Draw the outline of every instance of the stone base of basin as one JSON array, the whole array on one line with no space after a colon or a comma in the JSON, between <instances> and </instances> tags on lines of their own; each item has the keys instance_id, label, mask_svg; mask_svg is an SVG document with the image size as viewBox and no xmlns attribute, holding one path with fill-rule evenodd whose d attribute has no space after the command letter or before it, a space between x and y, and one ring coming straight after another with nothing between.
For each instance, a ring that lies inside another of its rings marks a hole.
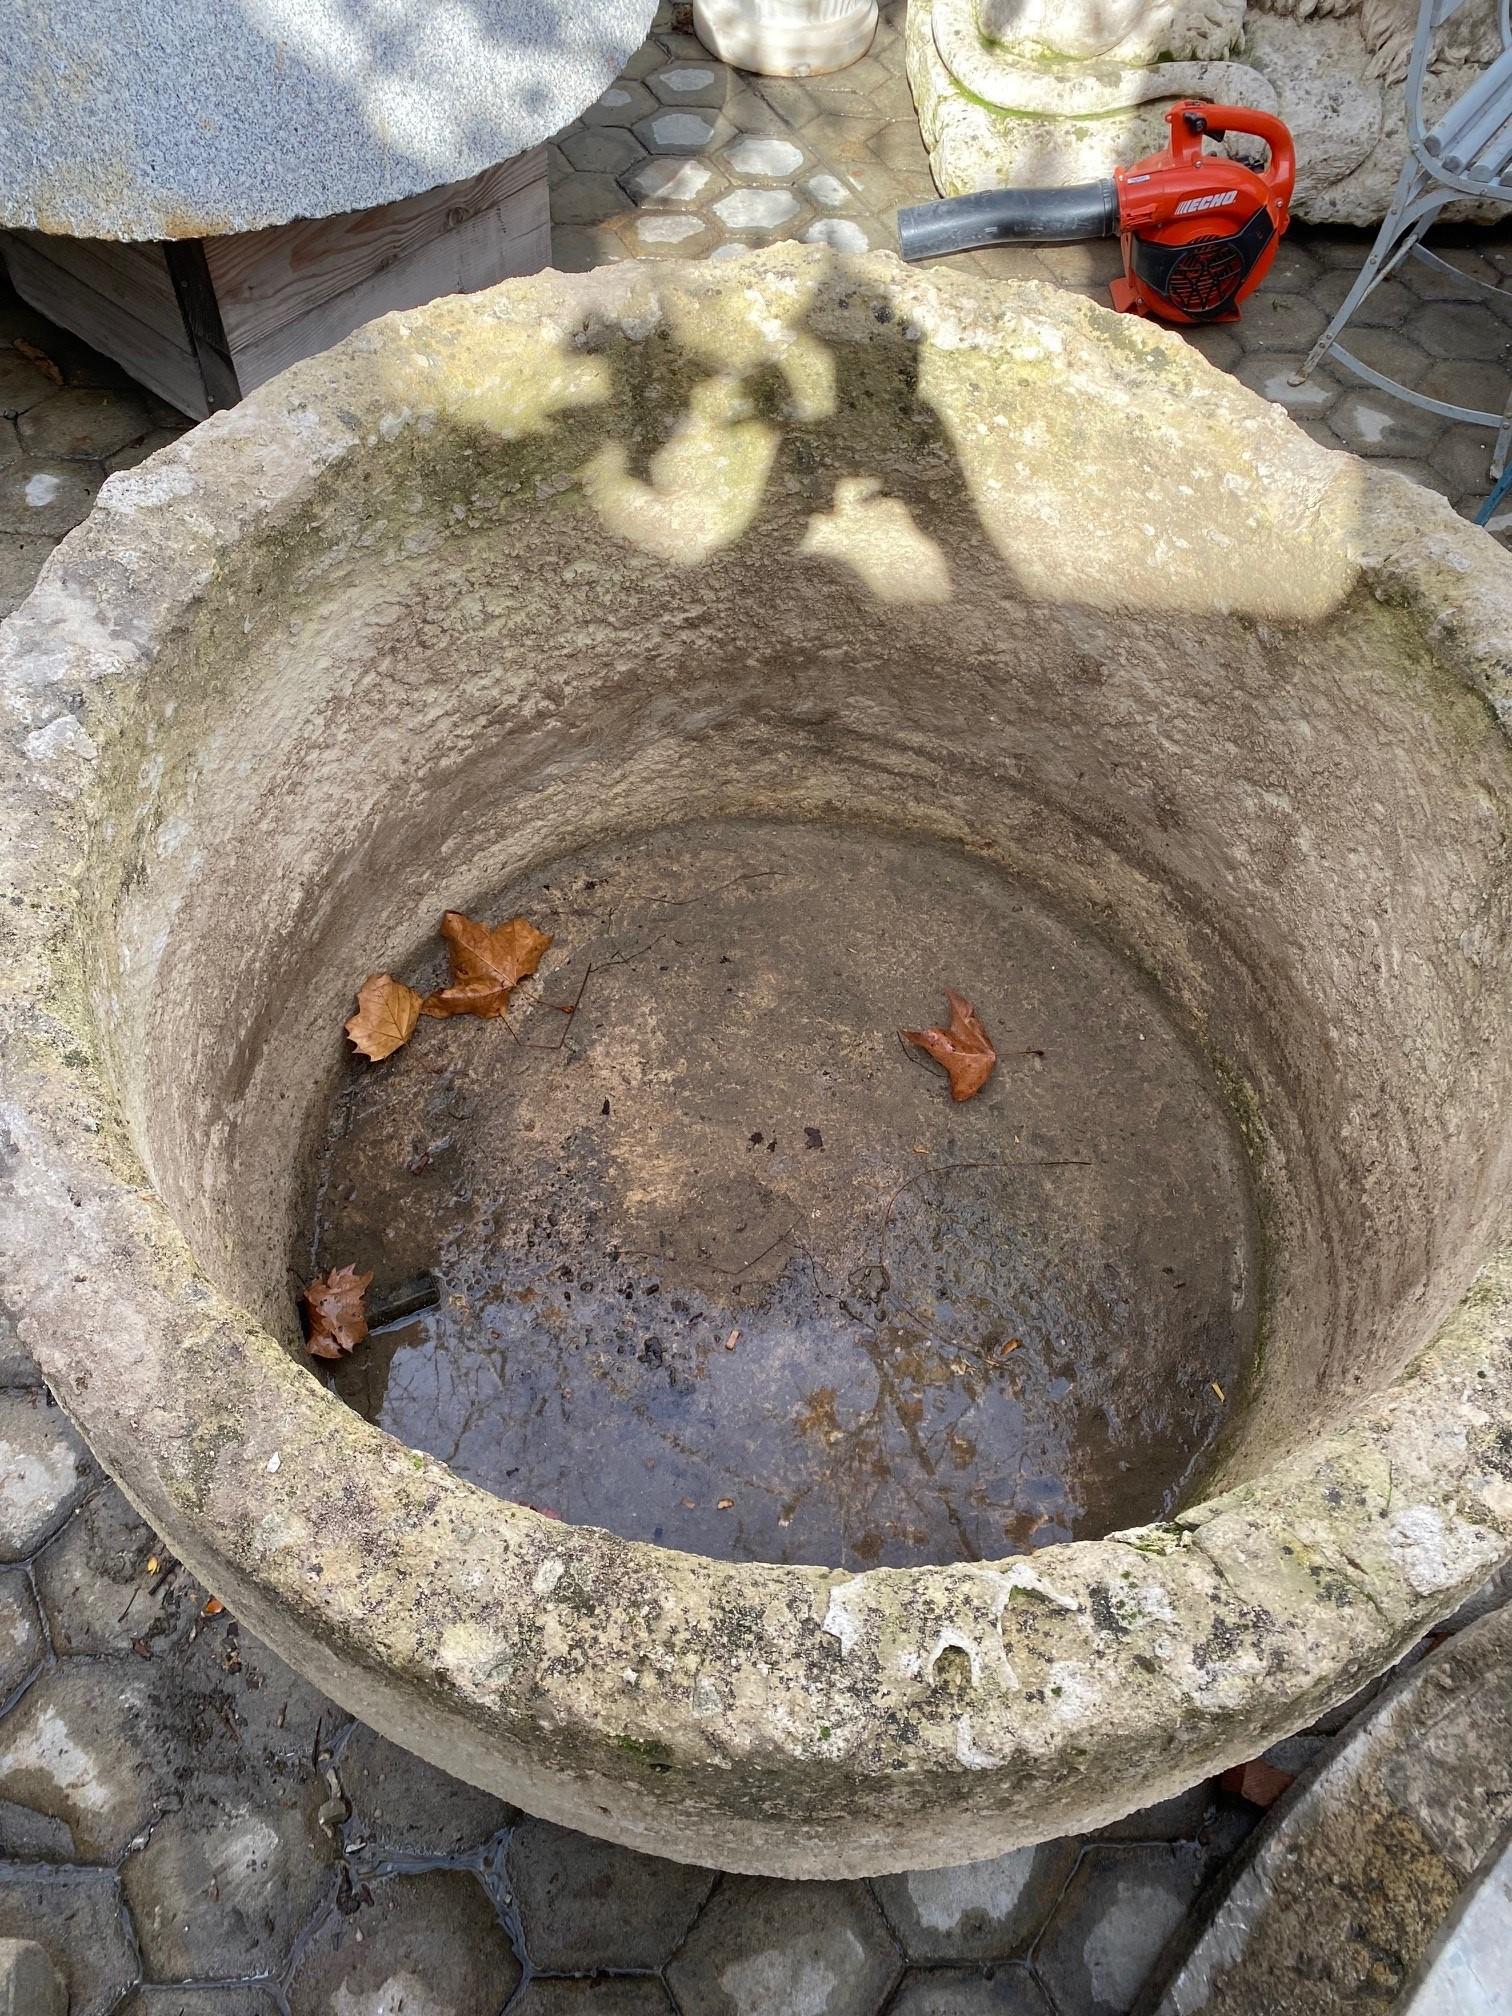
<instances>
[{"instance_id":1,"label":"stone base of basin","mask_svg":"<svg viewBox=\"0 0 1512 2016\"><path fill-rule=\"evenodd\" d=\"M1165 333L1059 295L788 247L735 262L543 276L377 323L116 478L0 634L0 860L9 901L0 910L0 1292L60 1398L135 1504L250 1629L387 1736L547 1817L687 1861L805 1876L954 1863L1108 1820L1252 1754L1359 1688L1512 1550L1512 1260L1506 1240L1512 1095L1512 693L1506 647L1512 566L1491 541L1406 480L1330 453ZM317 1129L344 1061L341 1026L364 974L416 961L445 905L465 910L542 863L662 825L731 818L867 825L976 852L1103 934L1148 977L1221 1086L1247 1146L1261 1217L1264 1323L1254 1394L1199 1502L1156 1524L1018 1557L866 1571L716 1561L553 1519L488 1494L345 1408L307 1369L294 1310Z\"/></svg>"},{"instance_id":2,"label":"stone base of basin","mask_svg":"<svg viewBox=\"0 0 1512 2016\"><path fill-rule=\"evenodd\" d=\"M1146 24L1130 26L1131 9L1069 7L1042 21L1045 45L1034 43L1035 9L999 0L911 0L906 27L908 73L936 183L947 196L989 188L1068 184L1100 177L1167 144L1166 109L1183 96L1250 106L1279 115L1292 130L1298 155L1294 215L1314 224L1374 225L1386 212L1407 148L1403 78L1415 6L1393 8L1390 0L1319 8L1222 0L1199 6L1163 5L1143 11ZM1500 44L1486 10L1470 7L1430 79L1429 101L1446 104L1468 86ZM1000 18L1020 15L1030 38L1020 46L1002 43ZM1495 219L1498 207L1466 203L1446 210L1448 217ZM1090 39L1076 35L1084 19Z\"/></svg>"}]
</instances>

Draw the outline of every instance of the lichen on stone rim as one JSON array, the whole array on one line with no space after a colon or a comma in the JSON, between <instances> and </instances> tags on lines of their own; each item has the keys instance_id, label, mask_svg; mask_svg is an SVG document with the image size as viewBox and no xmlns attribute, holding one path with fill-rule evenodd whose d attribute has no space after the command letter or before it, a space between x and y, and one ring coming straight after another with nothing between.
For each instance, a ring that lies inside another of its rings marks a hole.
<instances>
[{"instance_id":1,"label":"lichen on stone rim","mask_svg":"<svg viewBox=\"0 0 1512 2016\"><path fill-rule=\"evenodd\" d=\"M1322 454L1283 419L1166 337L1045 291L918 277L891 261L787 248L728 266L545 277L374 325L108 486L0 637L4 781L0 1289L59 1396L136 1506L250 1627L350 1709L435 1762L561 1822L683 1859L801 1876L952 1863L1121 1815L1248 1755L1355 1690L1485 1577L1512 1547L1512 1252L1490 1254L1475 1286L1406 1371L1333 1431L1175 1521L1023 1560L848 1575L815 1568L735 1567L566 1526L488 1496L358 1420L203 1273L141 1162L145 1118L119 1096L130 1077L95 1006L103 972L86 878L128 819L99 801L97 774L139 691L250 541L291 540L312 495L386 440L425 435L466 407L517 448L522 478L550 511L549 421L591 359L571 339L588 311L635 342L660 327L738 372L757 363L798 296L862 330L881 320L953 385L960 425L991 426L969 396L975 367L1056 373L1068 351L1101 376L1108 408L1085 414L1090 448L1102 426L1179 427L1182 401L1198 402L1246 445L1260 499L1285 470L1290 504L1319 515L1342 482L1357 485L1353 532L1324 587L1336 600L1356 576L1432 636L1439 663L1512 733L1507 562L1489 541L1404 482ZM1200 599L1205 563L1230 569L1213 591L1242 596L1250 554L1152 557L1139 526L1097 518L1109 596L1161 563L1174 598ZM786 395L797 407L825 398L824 345L790 333L780 344ZM1061 594L1081 557L1026 538L1017 560L1032 590ZM552 383L509 370L509 344L563 337ZM737 483L767 467L759 434L737 436ZM1302 615L1317 582L1298 578L1263 588ZM591 480L627 510L642 496L607 465Z\"/></svg>"}]
</instances>

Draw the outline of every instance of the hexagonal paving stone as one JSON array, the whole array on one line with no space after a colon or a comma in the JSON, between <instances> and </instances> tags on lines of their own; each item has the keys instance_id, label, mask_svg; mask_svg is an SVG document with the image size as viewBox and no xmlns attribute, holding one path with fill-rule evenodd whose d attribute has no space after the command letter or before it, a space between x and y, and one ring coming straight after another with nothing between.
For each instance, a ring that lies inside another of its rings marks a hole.
<instances>
[{"instance_id":1,"label":"hexagonal paving stone","mask_svg":"<svg viewBox=\"0 0 1512 2016\"><path fill-rule=\"evenodd\" d=\"M601 1976L583 1979L536 1978L510 2007L509 2016L676 2016L668 1992L655 1977Z\"/></svg>"},{"instance_id":2,"label":"hexagonal paving stone","mask_svg":"<svg viewBox=\"0 0 1512 2016\"><path fill-rule=\"evenodd\" d=\"M651 92L641 83L622 78L580 115L580 124L597 126L606 125L629 127L656 109L658 102Z\"/></svg>"},{"instance_id":3,"label":"hexagonal paving stone","mask_svg":"<svg viewBox=\"0 0 1512 2016\"><path fill-rule=\"evenodd\" d=\"M975 1863L875 1879L872 1888L910 1960L1006 1960L1026 1951L1057 1901L1077 1860L1078 1842L1052 1841Z\"/></svg>"},{"instance_id":4,"label":"hexagonal paving stone","mask_svg":"<svg viewBox=\"0 0 1512 2016\"><path fill-rule=\"evenodd\" d=\"M526 1949L534 1966L548 1972L591 1972L597 1969L649 1969L661 1966L678 1946L715 1883L714 1873L649 1857L532 1819L516 1829L508 1847L507 1868L521 1918Z\"/></svg>"},{"instance_id":5,"label":"hexagonal paving stone","mask_svg":"<svg viewBox=\"0 0 1512 2016\"><path fill-rule=\"evenodd\" d=\"M634 136L625 128L613 127L577 128L562 138L561 145L564 156L573 169L618 175L645 158L644 150Z\"/></svg>"},{"instance_id":6,"label":"hexagonal paving stone","mask_svg":"<svg viewBox=\"0 0 1512 2016\"><path fill-rule=\"evenodd\" d=\"M1404 325L1404 335L1424 350L1430 358L1496 359L1505 356L1512 341L1512 332L1492 310L1477 303L1442 302L1423 308Z\"/></svg>"},{"instance_id":7,"label":"hexagonal paving stone","mask_svg":"<svg viewBox=\"0 0 1512 2016\"><path fill-rule=\"evenodd\" d=\"M1504 278L1494 261L1462 246L1438 255L1456 270L1446 273L1442 267L1426 260L1411 256L1404 260L1399 270L1410 289L1420 298L1429 301L1456 300L1481 301L1485 298L1472 282L1472 278L1492 286L1503 284Z\"/></svg>"},{"instance_id":8,"label":"hexagonal paving stone","mask_svg":"<svg viewBox=\"0 0 1512 2016\"><path fill-rule=\"evenodd\" d=\"M802 149L789 140L774 136L746 134L738 138L725 148L722 158L736 176L788 180L802 167L805 156Z\"/></svg>"},{"instance_id":9,"label":"hexagonal paving stone","mask_svg":"<svg viewBox=\"0 0 1512 2016\"><path fill-rule=\"evenodd\" d=\"M456 1856L479 1845L520 1818L516 1810L483 1790L460 1782L359 1724L341 1755L338 1766L341 1786L353 1809L348 1835L349 1853L360 1846L370 1855Z\"/></svg>"},{"instance_id":10,"label":"hexagonal paving stone","mask_svg":"<svg viewBox=\"0 0 1512 2016\"><path fill-rule=\"evenodd\" d=\"M153 1682L146 1667L134 1660L97 1663L66 1662L40 1677L0 1726L0 1779L11 1802L65 1822L82 1853L94 1859L114 1860L169 1796L174 1757L156 1741Z\"/></svg>"},{"instance_id":11,"label":"hexagonal paving stone","mask_svg":"<svg viewBox=\"0 0 1512 2016\"><path fill-rule=\"evenodd\" d=\"M1233 373L1239 380L1266 399L1296 413L1323 415L1339 396L1341 387L1323 365L1299 386L1290 384L1290 374L1306 360L1301 354L1276 355L1260 352L1243 358Z\"/></svg>"},{"instance_id":12,"label":"hexagonal paving stone","mask_svg":"<svg viewBox=\"0 0 1512 2016\"><path fill-rule=\"evenodd\" d=\"M17 1568L0 1572L0 1701L7 1700L40 1663L45 1651L45 1643L35 1601L25 1571Z\"/></svg>"},{"instance_id":13,"label":"hexagonal paving stone","mask_svg":"<svg viewBox=\"0 0 1512 2016\"><path fill-rule=\"evenodd\" d=\"M1305 353L1323 330L1326 320L1324 313L1312 300L1300 294L1277 291L1263 286L1242 308L1243 339L1246 349Z\"/></svg>"},{"instance_id":14,"label":"hexagonal paving stone","mask_svg":"<svg viewBox=\"0 0 1512 2016\"><path fill-rule=\"evenodd\" d=\"M98 1474L83 1442L61 1410L48 1402L45 1394L8 1392L0 1396L0 1562L24 1559L64 1521Z\"/></svg>"},{"instance_id":15,"label":"hexagonal paving stone","mask_svg":"<svg viewBox=\"0 0 1512 2016\"><path fill-rule=\"evenodd\" d=\"M736 188L712 205L716 218L729 230L773 230L798 214L799 203L788 190L775 188Z\"/></svg>"},{"instance_id":16,"label":"hexagonal paving stone","mask_svg":"<svg viewBox=\"0 0 1512 2016\"><path fill-rule=\"evenodd\" d=\"M1354 310L1348 327L1351 332L1358 326L1397 326L1418 309L1418 298L1393 276L1378 284ZM1307 290L1309 296L1328 316L1332 316L1341 306L1357 275L1348 269L1336 269L1322 274ZM1349 338L1347 334L1343 339L1348 346Z\"/></svg>"},{"instance_id":17,"label":"hexagonal paving stone","mask_svg":"<svg viewBox=\"0 0 1512 2016\"><path fill-rule=\"evenodd\" d=\"M706 63L676 63L647 74L645 82L649 90L664 104L683 105L719 106L723 101L728 88L728 72L721 67L711 67Z\"/></svg>"},{"instance_id":18,"label":"hexagonal paving stone","mask_svg":"<svg viewBox=\"0 0 1512 2016\"><path fill-rule=\"evenodd\" d=\"M104 465L107 473L112 474L137 467L150 456L180 438L186 428L182 425L156 427L140 439L107 458Z\"/></svg>"},{"instance_id":19,"label":"hexagonal paving stone","mask_svg":"<svg viewBox=\"0 0 1512 2016\"><path fill-rule=\"evenodd\" d=\"M1339 438L1357 454L1417 457L1428 455L1447 425L1442 418L1371 388L1346 391L1332 410L1329 422Z\"/></svg>"},{"instance_id":20,"label":"hexagonal paving stone","mask_svg":"<svg viewBox=\"0 0 1512 2016\"><path fill-rule=\"evenodd\" d=\"M708 110L667 108L637 123L633 130L649 151L665 154L696 154L712 151L724 142L730 130L728 121L716 112Z\"/></svg>"},{"instance_id":21,"label":"hexagonal paving stone","mask_svg":"<svg viewBox=\"0 0 1512 2016\"><path fill-rule=\"evenodd\" d=\"M1431 464L1442 479L1449 495L1456 497L1473 494L1483 497L1491 488L1490 463L1495 437L1492 431L1450 424L1432 451Z\"/></svg>"},{"instance_id":22,"label":"hexagonal paving stone","mask_svg":"<svg viewBox=\"0 0 1512 2016\"><path fill-rule=\"evenodd\" d=\"M888 2007L888 2016L1056 2016L1044 1994L1028 1968L1014 1965L979 1971L950 1967L908 1972L899 1993Z\"/></svg>"},{"instance_id":23,"label":"hexagonal paving stone","mask_svg":"<svg viewBox=\"0 0 1512 2016\"><path fill-rule=\"evenodd\" d=\"M593 173L574 173L558 181L551 191L551 214L554 222L592 224L617 216L627 208L624 193L612 175Z\"/></svg>"},{"instance_id":24,"label":"hexagonal paving stone","mask_svg":"<svg viewBox=\"0 0 1512 2016\"><path fill-rule=\"evenodd\" d=\"M138 1978L139 1968L126 1933L115 1876L110 1871L77 1869L24 1871L13 1867L0 1872L0 1938L30 1939L44 1948L68 1987L70 2016L109 2016L126 1987Z\"/></svg>"},{"instance_id":25,"label":"hexagonal paving stone","mask_svg":"<svg viewBox=\"0 0 1512 2016\"><path fill-rule=\"evenodd\" d=\"M25 412L55 393L58 388L55 382L34 363L7 343L0 351L0 414L13 416Z\"/></svg>"},{"instance_id":26,"label":"hexagonal paving stone","mask_svg":"<svg viewBox=\"0 0 1512 2016\"><path fill-rule=\"evenodd\" d=\"M569 272L588 271L601 264L613 263L626 257L626 249L609 226L597 227L558 227L552 231L552 265L559 270Z\"/></svg>"},{"instance_id":27,"label":"hexagonal paving stone","mask_svg":"<svg viewBox=\"0 0 1512 2016\"><path fill-rule=\"evenodd\" d=\"M1500 415L1505 408L1512 383L1504 367L1482 361L1452 359L1432 363L1424 373L1418 389L1447 402L1484 410Z\"/></svg>"},{"instance_id":28,"label":"hexagonal paving stone","mask_svg":"<svg viewBox=\"0 0 1512 2016\"><path fill-rule=\"evenodd\" d=\"M870 140L870 150L885 165L904 171L916 170L925 164L927 159L917 121L911 117L884 125Z\"/></svg>"},{"instance_id":29,"label":"hexagonal paving stone","mask_svg":"<svg viewBox=\"0 0 1512 2016\"><path fill-rule=\"evenodd\" d=\"M1204 1866L1199 1854L1188 1848L1095 1846L1086 1850L1035 1953L1035 1966L1059 2009L1080 2016L1125 2016L1201 1883Z\"/></svg>"},{"instance_id":30,"label":"hexagonal paving stone","mask_svg":"<svg viewBox=\"0 0 1512 2016\"><path fill-rule=\"evenodd\" d=\"M1343 345L1366 365L1409 387L1416 387L1430 367L1430 359L1416 344L1409 341L1399 330L1350 325ZM1350 383L1359 383L1341 365L1338 373Z\"/></svg>"},{"instance_id":31,"label":"hexagonal paving stone","mask_svg":"<svg viewBox=\"0 0 1512 2016\"><path fill-rule=\"evenodd\" d=\"M190 1987L146 1986L136 1989L119 2008L115 2016L279 2016L271 1989L253 1985L217 1986Z\"/></svg>"},{"instance_id":32,"label":"hexagonal paving stone","mask_svg":"<svg viewBox=\"0 0 1512 2016\"><path fill-rule=\"evenodd\" d=\"M146 1563L158 1551L155 1537L112 1484L96 1492L40 1556L36 1570L39 1593L58 1655L127 1652L135 1638L145 1642L169 1633L185 1603L185 1578L146 1575Z\"/></svg>"},{"instance_id":33,"label":"hexagonal paving stone","mask_svg":"<svg viewBox=\"0 0 1512 2016\"><path fill-rule=\"evenodd\" d=\"M287 1993L291 2016L406 2016L497 2016L518 1984L522 1971L481 1883L467 1872L438 1872L394 1879L374 1888L374 1901L349 1918L333 1910L303 1952Z\"/></svg>"},{"instance_id":34,"label":"hexagonal paving stone","mask_svg":"<svg viewBox=\"0 0 1512 2016\"><path fill-rule=\"evenodd\" d=\"M862 1882L792 1883L758 1878L726 1877L666 1973L680 2008L706 2016L792 2016L801 2009L828 2016L871 2016L901 1974L901 1960L874 1898Z\"/></svg>"},{"instance_id":35,"label":"hexagonal paving stone","mask_svg":"<svg viewBox=\"0 0 1512 2016\"><path fill-rule=\"evenodd\" d=\"M813 221L800 234L803 243L822 244L837 252L858 253L868 249L872 241L871 235L866 227L854 218L825 217Z\"/></svg>"},{"instance_id":36,"label":"hexagonal paving stone","mask_svg":"<svg viewBox=\"0 0 1512 2016\"><path fill-rule=\"evenodd\" d=\"M856 192L838 176L826 170L809 177L802 188L811 202L822 210L842 210L855 207L857 200Z\"/></svg>"},{"instance_id":37,"label":"hexagonal paving stone","mask_svg":"<svg viewBox=\"0 0 1512 2016\"><path fill-rule=\"evenodd\" d=\"M26 457L0 468L0 532L60 536L83 520L103 479L99 466L91 463L37 462Z\"/></svg>"},{"instance_id":38,"label":"hexagonal paving stone","mask_svg":"<svg viewBox=\"0 0 1512 2016\"><path fill-rule=\"evenodd\" d=\"M135 1924L147 1974L161 1980L250 1975L279 1972L298 1931L309 1920L331 1880L335 1849L321 1832L314 1817L327 1788L317 1784L306 1799L304 1810L226 1805L207 1811L199 1805L160 1818L146 1846L128 1855L121 1869L121 1883Z\"/></svg>"},{"instance_id":39,"label":"hexagonal paving stone","mask_svg":"<svg viewBox=\"0 0 1512 2016\"><path fill-rule=\"evenodd\" d=\"M637 256L687 256L703 249L715 235L708 221L691 212L649 212L625 223L624 228L625 239Z\"/></svg>"},{"instance_id":40,"label":"hexagonal paving stone","mask_svg":"<svg viewBox=\"0 0 1512 2016\"><path fill-rule=\"evenodd\" d=\"M725 177L701 158L662 157L644 161L638 168L620 178L621 186L641 204L675 206L690 205L726 186Z\"/></svg>"},{"instance_id":41,"label":"hexagonal paving stone","mask_svg":"<svg viewBox=\"0 0 1512 2016\"><path fill-rule=\"evenodd\" d=\"M820 108L801 83L794 79L760 76L752 76L750 81L756 92L789 127L800 130L818 117Z\"/></svg>"},{"instance_id":42,"label":"hexagonal paving stone","mask_svg":"<svg viewBox=\"0 0 1512 2016\"><path fill-rule=\"evenodd\" d=\"M62 389L21 414L17 429L26 451L36 456L69 459L108 456L148 431L152 423L143 402L132 394L107 390Z\"/></svg>"},{"instance_id":43,"label":"hexagonal paving stone","mask_svg":"<svg viewBox=\"0 0 1512 2016\"><path fill-rule=\"evenodd\" d=\"M1183 328L1180 333L1189 346L1197 350L1214 368L1230 371L1243 355L1241 339L1232 327L1210 326Z\"/></svg>"},{"instance_id":44,"label":"hexagonal paving stone","mask_svg":"<svg viewBox=\"0 0 1512 2016\"><path fill-rule=\"evenodd\" d=\"M71 1831L62 1821L0 1798L0 1860L61 1862L72 1859L76 1852Z\"/></svg>"}]
</instances>

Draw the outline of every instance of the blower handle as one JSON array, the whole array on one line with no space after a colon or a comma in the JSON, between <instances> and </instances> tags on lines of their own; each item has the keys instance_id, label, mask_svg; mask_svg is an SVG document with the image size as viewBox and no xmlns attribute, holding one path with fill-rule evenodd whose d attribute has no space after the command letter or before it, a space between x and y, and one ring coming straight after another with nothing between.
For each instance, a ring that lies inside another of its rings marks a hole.
<instances>
[{"instance_id":1,"label":"blower handle","mask_svg":"<svg viewBox=\"0 0 1512 2016\"><path fill-rule=\"evenodd\" d=\"M1165 115L1171 132L1171 151L1175 160L1185 166L1201 157L1203 136L1221 140L1232 131L1262 140L1270 152L1265 170L1259 171L1283 210L1289 206L1295 182L1296 162L1292 136L1286 125L1273 115L1246 107L1205 103L1187 99L1171 107Z\"/></svg>"},{"instance_id":2,"label":"blower handle","mask_svg":"<svg viewBox=\"0 0 1512 2016\"><path fill-rule=\"evenodd\" d=\"M900 256L912 261L1004 244L1058 245L1112 236L1118 231L1119 200L1115 181L1111 178L1063 187L988 190L900 209L897 215Z\"/></svg>"}]
</instances>

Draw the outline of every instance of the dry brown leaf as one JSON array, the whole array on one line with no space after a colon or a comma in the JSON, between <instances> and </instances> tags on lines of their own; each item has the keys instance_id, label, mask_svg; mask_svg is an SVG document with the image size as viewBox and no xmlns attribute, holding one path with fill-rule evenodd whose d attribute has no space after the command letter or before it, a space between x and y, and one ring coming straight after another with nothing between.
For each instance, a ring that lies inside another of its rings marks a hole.
<instances>
[{"instance_id":1,"label":"dry brown leaf","mask_svg":"<svg viewBox=\"0 0 1512 2016\"><path fill-rule=\"evenodd\" d=\"M224 1605L221 1599L212 1595L206 1599L201 1615L205 1617L214 1617L222 1613L224 1609Z\"/></svg>"},{"instance_id":2,"label":"dry brown leaf","mask_svg":"<svg viewBox=\"0 0 1512 2016\"><path fill-rule=\"evenodd\" d=\"M367 976L357 994L357 1011L344 1025L346 1034L357 1050L373 1061L382 1061L406 1043L416 1027L421 1007L421 996L413 989L384 972Z\"/></svg>"},{"instance_id":3,"label":"dry brown leaf","mask_svg":"<svg viewBox=\"0 0 1512 2016\"><path fill-rule=\"evenodd\" d=\"M949 1027L899 1031L903 1039L925 1051L947 1071L953 1100L967 1101L983 1088L996 1065L996 1053L970 1002L948 987L945 994L951 1011Z\"/></svg>"},{"instance_id":4,"label":"dry brown leaf","mask_svg":"<svg viewBox=\"0 0 1512 2016\"><path fill-rule=\"evenodd\" d=\"M717 1509L724 1511L733 1509L734 1501L732 1497L721 1497L717 1502Z\"/></svg>"},{"instance_id":5,"label":"dry brown leaf","mask_svg":"<svg viewBox=\"0 0 1512 2016\"><path fill-rule=\"evenodd\" d=\"M368 1333L364 1296L373 1276L370 1272L360 1274L350 1265L332 1270L311 1282L302 1292L308 1319L307 1349L318 1358L338 1360L352 1352Z\"/></svg>"},{"instance_id":6,"label":"dry brown leaf","mask_svg":"<svg viewBox=\"0 0 1512 2016\"><path fill-rule=\"evenodd\" d=\"M504 1015L514 987L537 970L540 960L553 941L521 915L491 927L455 911L447 911L439 928L449 950L452 984L424 998L419 1012L438 1019L466 1013L487 1019Z\"/></svg>"},{"instance_id":7,"label":"dry brown leaf","mask_svg":"<svg viewBox=\"0 0 1512 2016\"><path fill-rule=\"evenodd\" d=\"M15 350L29 361L57 386L64 384L64 374L60 366L42 349L26 340L17 338L14 343Z\"/></svg>"}]
</instances>

